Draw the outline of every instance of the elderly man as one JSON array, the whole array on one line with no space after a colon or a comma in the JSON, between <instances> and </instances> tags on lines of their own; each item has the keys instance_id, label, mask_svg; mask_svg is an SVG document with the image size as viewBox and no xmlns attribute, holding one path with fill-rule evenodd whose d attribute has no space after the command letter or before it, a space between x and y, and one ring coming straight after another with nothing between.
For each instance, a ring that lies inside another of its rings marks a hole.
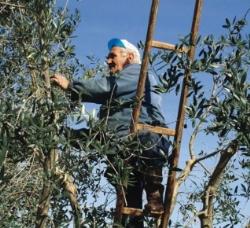
<instances>
[{"instance_id":1,"label":"elderly man","mask_svg":"<svg viewBox=\"0 0 250 228\"><path fill-rule=\"evenodd\" d=\"M73 99L79 98L84 102L91 102L101 104L99 118L107 118L107 124L109 129L116 130L118 136L123 137L128 135L132 116L132 107L135 101L136 90L140 71L140 55L138 49L132 44L126 40L122 39L111 39L108 44L109 52L107 58L107 62L110 72L110 76L97 78L86 80L69 82L66 78L59 74L53 75L52 80L59 85L62 89L71 91ZM164 188L161 184L162 178L162 168L165 162L169 144L165 138L158 134L147 132L142 132L138 134L138 138L144 149L141 157L143 168L137 166L138 162L132 162L133 170L134 184L126 188L126 199L129 207L138 208L142 208L142 194L145 188L148 202L144 207L149 211L163 211L162 197ZM158 83L152 74L148 74L145 90L145 95L142 104L139 122L152 125L165 126L164 118L161 112L161 98L159 94L155 93L153 87ZM143 222L137 218L131 219L129 227L143 227Z\"/></svg>"}]
</instances>

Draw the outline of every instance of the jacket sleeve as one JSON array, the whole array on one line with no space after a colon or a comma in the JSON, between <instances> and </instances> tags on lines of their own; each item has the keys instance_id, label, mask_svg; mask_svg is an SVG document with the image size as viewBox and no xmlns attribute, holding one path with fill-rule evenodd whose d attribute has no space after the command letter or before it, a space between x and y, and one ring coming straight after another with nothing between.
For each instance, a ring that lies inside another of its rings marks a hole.
<instances>
[{"instance_id":1,"label":"jacket sleeve","mask_svg":"<svg viewBox=\"0 0 250 228\"><path fill-rule=\"evenodd\" d=\"M71 93L71 98L74 102L76 100L80 100L84 102L90 102L98 104L105 104L106 102L110 97L112 91L114 87L115 81L114 77L99 77L101 78L96 78L87 80L77 81L73 81L70 85L69 89Z\"/></svg>"}]
</instances>

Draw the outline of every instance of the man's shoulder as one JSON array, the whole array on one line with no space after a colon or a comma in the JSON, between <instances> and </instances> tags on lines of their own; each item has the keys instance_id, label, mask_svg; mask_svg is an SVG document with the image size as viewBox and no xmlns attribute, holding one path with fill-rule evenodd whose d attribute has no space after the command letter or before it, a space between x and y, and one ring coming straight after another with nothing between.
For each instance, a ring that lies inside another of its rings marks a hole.
<instances>
[{"instance_id":1,"label":"man's shoulder","mask_svg":"<svg viewBox=\"0 0 250 228\"><path fill-rule=\"evenodd\" d=\"M132 79L130 80L134 80L139 77L140 69L140 64L130 64L126 66L122 71L117 74L118 78L129 80L130 77Z\"/></svg>"},{"instance_id":2,"label":"man's shoulder","mask_svg":"<svg viewBox=\"0 0 250 228\"><path fill-rule=\"evenodd\" d=\"M121 72L121 73L134 72L139 72L141 67L141 65L139 64L130 64L126 66Z\"/></svg>"}]
</instances>

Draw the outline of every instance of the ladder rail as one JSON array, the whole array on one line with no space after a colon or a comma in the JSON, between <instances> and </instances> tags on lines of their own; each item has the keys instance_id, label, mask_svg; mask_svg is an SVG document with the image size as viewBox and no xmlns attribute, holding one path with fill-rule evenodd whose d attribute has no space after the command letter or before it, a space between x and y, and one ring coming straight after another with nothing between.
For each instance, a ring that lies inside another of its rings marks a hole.
<instances>
[{"instance_id":1,"label":"ladder rail","mask_svg":"<svg viewBox=\"0 0 250 228\"><path fill-rule=\"evenodd\" d=\"M151 50L152 46L151 44L154 31L156 22L157 12L158 12L159 0L153 0L151 6L148 28L147 32L146 41L140 72L139 79L137 86L136 97L136 104L133 110L132 114L132 118L130 126L130 131L131 133L135 133L137 129L137 126L139 118L142 101L143 96L144 92L147 73L149 58L149 54ZM120 222L122 218L123 210L125 202L124 201L124 195L120 188L118 189L117 190L117 199L115 215L114 222Z\"/></svg>"},{"instance_id":2,"label":"ladder rail","mask_svg":"<svg viewBox=\"0 0 250 228\"><path fill-rule=\"evenodd\" d=\"M183 80L181 97L180 98L179 108L176 126L176 134L174 138L174 143L175 147L173 148L172 157L170 164L171 169L169 170L166 190L165 193L164 209L165 207L164 214L162 220L161 228L167 227L171 213L173 209L173 204L175 199L174 195L176 190L175 188L177 180L176 179L176 171L172 171L178 166L178 164L180 153L180 148L182 139L184 124L186 105L187 104L189 88L188 83L191 78L191 73L188 69L185 73L185 76ZM192 61L194 60L195 52L195 44L197 37L200 20L201 15L201 11L203 3L203 0L196 0L193 19L192 23L190 41L190 48L188 54L188 58Z\"/></svg>"},{"instance_id":3,"label":"ladder rail","mask_svg":"<svg viewBox=\"0 0 250 228\"><path fill-rule=\"evenodd\" d=\"M159 3L159 0L153 0L151 6L150 16L149 21L147 33L146 40L143 57L141 67L139 79L137 86L136 99L136 105L133 110L132 117L130 132L132 133L136 132L136 126L139 120L140 111L142 102L143 94L144 94L146 78L148 69L149 57L150 52L152 47L153 33L154 33L157 15Z\"/></svg>"}]
</instances>

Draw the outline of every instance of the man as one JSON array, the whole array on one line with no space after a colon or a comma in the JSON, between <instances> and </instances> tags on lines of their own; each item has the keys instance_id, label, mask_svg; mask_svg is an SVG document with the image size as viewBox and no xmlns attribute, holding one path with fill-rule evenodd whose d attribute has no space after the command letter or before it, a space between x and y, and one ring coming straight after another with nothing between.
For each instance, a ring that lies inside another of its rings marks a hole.
<instances>
[{"instance_id":1,"label":"man","mask_svg":"<svg viewBox=\"0 0 250 228\"><path fill-rule=\"evenodd\" d=\"M115 130L119 137L123 137L128 135L132 116L132 109L135 99L140 70L140 55L138 49L132 44L126 40L122 39L111 39L108 44L109 53L107 57L107 62L110 72L110 76L97 78L86 80L69 82L66 78L59 74L53 75L52 80L59 85L62 89L70 91L72 95L72 99L80 99L84 102L91 102L101 104L99 118L107 118L107 124L109 129ZM142 156L130 163L133 167L134 184L126 188L126 199L129 207L138 208L142 208L142 193L144 188L146 191L148 202L145 207L148 211L163 211L162 197L164 188L161 184L162 178L162 168L165 163L169 145L165 138L158 134L147 132L142 132L138 134L138 138L144 149ZM140 122L152 125L165 126L164 118L161 112L161 98L159 94L155 93L153 87L158 83L152 74L148 74L146 82L145 93L140 114ZM143 227L143 222L135 218L133 222L132 219L129 227Z\"/></svg>"}]
</instances>

